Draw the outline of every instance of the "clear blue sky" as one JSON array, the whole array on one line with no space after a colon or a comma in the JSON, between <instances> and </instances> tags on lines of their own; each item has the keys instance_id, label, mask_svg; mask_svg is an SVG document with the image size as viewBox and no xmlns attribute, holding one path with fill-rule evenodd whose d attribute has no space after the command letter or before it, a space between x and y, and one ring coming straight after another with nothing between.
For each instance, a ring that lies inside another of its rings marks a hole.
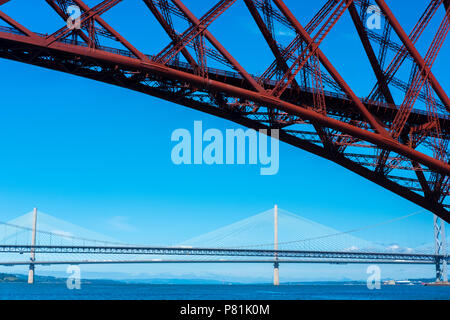
<instances>
[{"instance_id":1,"label":"clear blue sky","mask_svg":"<svg viewBox=\"0 0 450 320\"><path fill-rule=\"evenodd\" d=\"M138 93L76 77L0 59L2 103L0 110L0 220L5 221L29 211L36 206L57 217L127 242L159 244L177 243L268 209L276 203L285 209L340 230L345 230L418 211L418 207L336 165L288 145L281 144L279 175L271 177L259 176L259 167L237 166L174 166L171 161L171 133L178 128L192 128L194 120L202 120L205 128L230 129L238 125ZM251 73L261 73L272 59L248 13L242 9L242 0L226 15L232 19L221 18L212 28L216 36ZM343 76L359 95L366 95L372 86L373 78L354 31L348 28L350 22L347 14L326 41L322 48ZM106 20L142 51L152 54L167 41L157 24L137 1L127 0L105 16ZM62 26L61 22L39 3L16 0L4 6L3 10L33 30L49 34ZM416 0L407 2L394 1L393 9L408 32L424 8L423 1ZM320 2L291 0L286 2L304 24L317 8ZM449 86L448 70L450 62L444 60L450 49L446 43L434 70L446 90ZM422 227L431 229L432 215L423 215L415 222ZM199 4L215 1L185 1L194 6L194 12L199 15L204 11ZM129 18L119 20L121 14Z\"/></svg>"}]
</instances>

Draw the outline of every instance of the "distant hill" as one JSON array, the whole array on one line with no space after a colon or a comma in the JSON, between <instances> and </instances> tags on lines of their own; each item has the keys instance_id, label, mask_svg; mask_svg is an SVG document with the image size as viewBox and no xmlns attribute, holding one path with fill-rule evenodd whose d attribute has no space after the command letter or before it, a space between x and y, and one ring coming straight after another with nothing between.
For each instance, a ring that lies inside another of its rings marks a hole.
<instances>
[{"instance_id":1,"label":"distant hill","mask_svg":"<svg viewBox=\"0 0 450 320\"><path fill-rule=\"evenodd\" d=\"M142 279L124 280L120 281L130 284L142 284L165 285L231 285L235 285L239 283L223 281L219 281L207 279L171 279L167 278L167 279L162 278L160 279L156 278L154 279Z\"/></svg>"},{"instance_id":2,"label":"distant hill","mask_svg":"<svg viewBox=\"0 0 450 320\"><path fill-rule=\"evenodd\" d=\"M124 285L128 284L137 285L198 285L253 285L251 284L245 284L237 282L225 281L220 281L208 279L185 279L163 278L154 278L152 279L130 279L118 280L96 279L88 279L82 280L82 284L109 284ZM364 285L367 283L363 281L355 281L342 279L341 281L316 281L288 282L282 284L284 285ZM0 273L0 283L27 283L27 275L20 275ZM49 276L35 276L36 283L49 283L56 284L60 283L62 284L66 282L66 278L62 278ZM422 278L418 279L408 279L414 283L429 283L434 281L434 279ZM258 285L271 285L271 283L258 283Z\"/></svg>"},{"instance_id":3,"label":"distant hill","mask_svg":"<svg viewBox=\"0 0 450 320\"><path fill-rule=\"evenodd\" d=\"M27 283L28 279L26 275L14 274L10 274L0 273L0 283ZM35 282L38 283L65 283L67 279L65 278L61 278L49 276L41 276L35 275ZM119 281L109 280L93 280L90 279L81 281L86 284L95 283L120 283Z\"/></svg>"},{"instance_id":4,"label":"distant hill","mask_svg":"<svg viewBox=\"0 0 450 320\"><path fill-rule=\"evenodd\" d=\"M16 275L12 275L8 274L0 273L0 283L7 282L26 282L26 278L24 276Z\"/></svg>"}]
</instances>

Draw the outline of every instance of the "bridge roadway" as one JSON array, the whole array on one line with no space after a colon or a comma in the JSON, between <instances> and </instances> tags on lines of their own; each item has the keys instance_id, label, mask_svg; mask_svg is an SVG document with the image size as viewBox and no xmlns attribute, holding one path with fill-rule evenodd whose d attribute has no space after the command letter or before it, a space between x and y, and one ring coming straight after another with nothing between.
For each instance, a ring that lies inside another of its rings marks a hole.
<instances>
[{"instance_id":1,"label":"bridge roadway","mask_svg":"<svg viewBox=\"0 0 450 320\"><path fill-rule=\"evenodd\" d=\"M26 245L0 245L0 253L15 253L22 254L31 252L32 250L37 254L90 254L113 255L144 255L167 256L197 256L220 257L244 257L273 258L269 260L244 260L248 263L273 263L276 255L281 263L295 262L296 263L316 263L320 261L323 263L389 263L434 264L438 261L446 260L450 263L450 257L441 255L427 254L401 253L363 252L350 251L346 252L318 251L274 250L244 249L214 248L172 247L117 246L56 246L40 245L36 246ZM163 262L168 263L208 263L208 260L199 261L181 260L164 260L154 259L152 260L136 260L135 263L159 263ZM221 259L223 260L209 260L209 263L219 263L221 262L232 263L235 261ZM98 261L98 263L108 263L107 261ZM131 261L125 261L122 263L134 263ZM55 262L46 264L57 264L57 260ZM34 264L42 264L44 263L35 262ZM111 259L109 263L119 263L121 262L111 262ZM292 260L286 260L283 262L283 258ZM61 261L61 263L67 264L69 263ZM244 263L242 260L237 263Z\"/></svg>"},{"instance_id":2,"label":"bridge roadway","mask_svg":"<svg viewBox=\"0 0 450 320\"><path fill-rule=\"evenodd\" d=\"M286 260L284 259L275 261L274 259L250 260L229 260L225 259L213 260L174 260L152 259L147 260L88 260L46 261L36 261L31 264L38 266L61 265L94 265L117 264L274 264L275 262L279 264L333 264L337 265L358 264L404 264L427 265L434 265L436 262L418 261L394 260L344 260L312 259L294 259ZM4 266L9 267L13 266L30 265L30 261L8 261L4 262L0 262L0 266Z\"/></svg>"}]
</instances>

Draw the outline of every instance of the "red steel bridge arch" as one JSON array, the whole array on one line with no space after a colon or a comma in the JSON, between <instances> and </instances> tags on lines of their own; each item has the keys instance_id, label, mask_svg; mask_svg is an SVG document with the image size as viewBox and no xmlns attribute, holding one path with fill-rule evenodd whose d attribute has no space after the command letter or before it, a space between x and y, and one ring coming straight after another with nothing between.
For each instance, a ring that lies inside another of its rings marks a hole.
<instances>
[{"instance_id":1,"label":"red steel bridge arch","mask_svg":"<svg viewBox=\"0 0 450 320\"><path fill-rule=\"evenodd\" d=\"M121 5L125 6L133 0L42 0L42 6L50 6L61 19L61 28L45 34L34 32L27 27L27 23L7 14L8 9L21 4L16 0L0 0L0 57L100 81L144 93L220 117L254 129L280 129L280 140L336 163L426 209L449 222L450 166L449 161L450 101L443 87L432 71L450 29L449 0L427 0L417 11L423 13L411 32L407 33L391 9L392 1L378 0L321 0L322 6L306 25L302 25L283 0L210 0L205 15L198 17L180 0L140 0L158 22L169 38L167 45L152 55L144 54L102 17L107 12ZM263 74L255 75L248 72L215 37L210 26L237 2L243 2L273 55L273 62ZM357 96L320 47L331 31L344 15L350 15L352 24L346 27L357 34L376 80L371 93L363 98ZM366 24L368 14L378 13L384 23L380 30L371 30ZM80 7L79 28L69 28L70 14L69 6ZM277 40L277 29L281 26L292 31L294 38L285 44ZM417 44L420 40L427 42L428 50L420 53ZM409 79L402 79L400 68L409 68ZM437 18L437 23L431 39L425 39ZM103 45L105 41L117 43L115 47ZM210 63L219 64L224 68L212 68ZM181 30L179 20L186 25Z\"/></svg>"}]
</instances>

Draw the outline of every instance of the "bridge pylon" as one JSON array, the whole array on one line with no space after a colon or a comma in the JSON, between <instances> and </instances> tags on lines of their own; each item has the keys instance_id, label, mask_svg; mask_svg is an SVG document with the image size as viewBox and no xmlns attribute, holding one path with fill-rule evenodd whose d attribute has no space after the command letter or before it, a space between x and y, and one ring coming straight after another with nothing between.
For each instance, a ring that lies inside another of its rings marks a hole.
<instances>
[{"instance_id":1,"label":"bridge pylon","mask_svg":"<svg viewBox=\"0 0 450 320\"><path fill-rule=\"evenodd\" d=\"M445 224L444 220L434 215L434 232L435 244L436 266L436 283L448 283L447 262L446 241Z\"/></svg>"},{"instance_id":2,"label":"bridge pylon","mask_svg":"<svg viewBox=\"0 0 450 320\"><path fill-rule=\"evenodd\" d=\"M278 248L278 207L279 206L275 205L274 210L274 247L275 255L274 260L275 258L274 267L274 286L280 286L279 271L278 252L277 254Z\"/></svg>"},{"instance_id":3,"label":"bridge pylon","mask_svg":"<svg viewBox=\"0 0 450 320\"><path fill-rule=\"evenodd\" d=\"M28 279L28 284L33 284L34 282L34 276L35 266L34 264L35 260L35 256L36 236L37 214L37 208L34 208L33 214L33 218L32 237L31 242L30 261Z\"/></svg>"}]
</instances>

